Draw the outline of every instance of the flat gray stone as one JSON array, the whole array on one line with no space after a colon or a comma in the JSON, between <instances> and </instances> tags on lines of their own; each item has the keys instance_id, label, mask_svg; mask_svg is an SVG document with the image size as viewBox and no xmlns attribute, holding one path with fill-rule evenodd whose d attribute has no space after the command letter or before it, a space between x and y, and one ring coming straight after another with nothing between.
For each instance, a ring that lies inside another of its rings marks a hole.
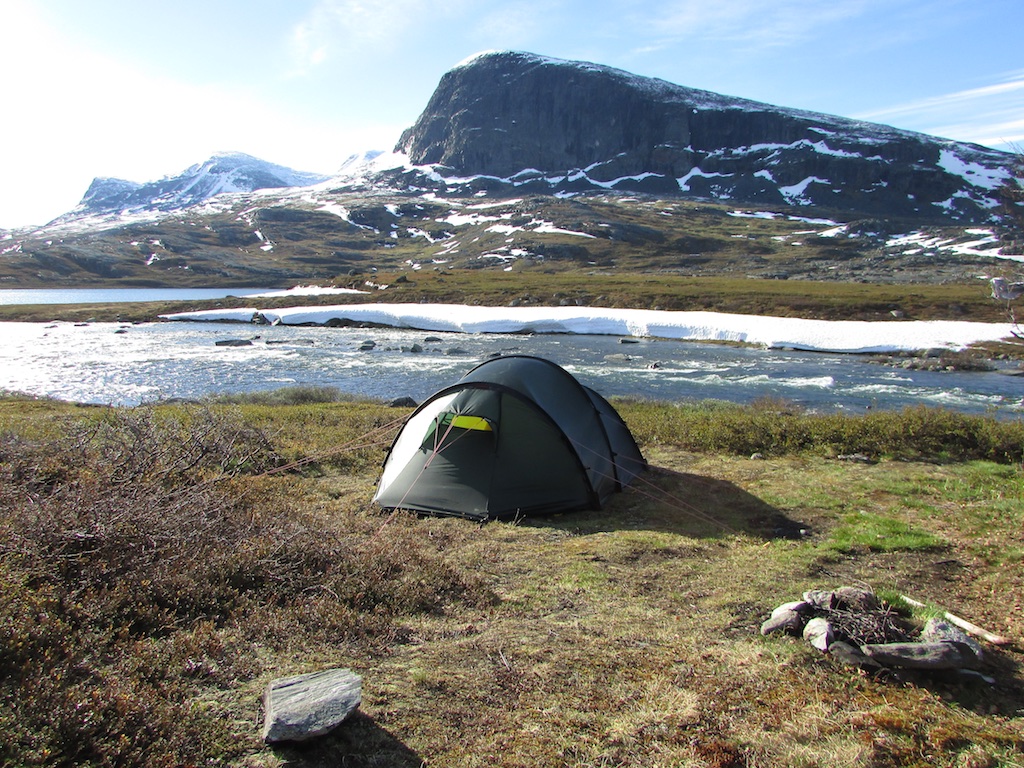
<instances>
[{"instance_id":1,"label":"flat gray stone","mask_svg":"<svg viewBox=\"0 0 1024 768\"><path fill-rule=\"evenodd\" d=\"M973 668L979 666L984 658L984 652L981 645L958 627L943 619L937 618L930 618L925 624L921 634L921 641L926 642L946 642L955 644L964 657L966 667Z\"/></svg>"},{"instance_id":2,"label":"flat gray stone","mask_svg":"<svg viewBox=\"0 0 1024 768\"><path fill-rule=\"evenodd\" d=\"M347 669L333 669L324 671L273 680L269 683L264 695L265 717L262 736L266 743L286 741L303 741L323 735L339 725L361 702L361 678Z\"/></svg>"},{"instance_id":3,"label":"flat gray stone","mask_svg":"<svg viewBox=\"0 0 1024 768\"><path fill-rule=\"evenodd\" d=\"M966 666L963 655L954 644L945 642L924 642L916 643L908 642L906 643L872 644L861 646L862 652L882 665L913 669L960 669Z\"/></svg>"},{"instance_id":4,"label":"flat gray stone","mask_svg":"<svg viewBox=\"0 0 1024 768\"><path fill-rule=\"evenodd\" d=\"M828 650L829 654L838 661L849 665L858 667L866 670L875 671L881 668L880 664L865 654L857 647L841 641L836 641L831 643Z\"/></svg>"}]
</instances>

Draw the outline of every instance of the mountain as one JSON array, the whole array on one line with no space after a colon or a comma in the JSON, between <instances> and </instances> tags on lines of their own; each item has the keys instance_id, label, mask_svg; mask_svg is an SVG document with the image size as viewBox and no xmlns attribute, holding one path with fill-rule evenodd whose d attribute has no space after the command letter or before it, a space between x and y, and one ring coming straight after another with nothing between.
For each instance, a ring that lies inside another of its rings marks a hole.
<instances>
[{"instance_id":1,"label":"mountain","mask_svg":"<svg viewBox=\"0 0 1024 768\"><path fill-rule=\"evenodd\" d=\"M403 133L394 152L352 155L332 178L300 173L239 154L218 155L175 176L147 184L97 178L75 210L39 229L0 233L0 283L10 287L111 284L270 287L333 282L403 291L414 281L397 281L395 274L467 275L469 270L745 277L868 283L965 283L1024 259L1024 233L1002 195L1016 158L1008 153L855 120L779 107L700 91L590 63L562 61L525 53L503 52L478 56L445 73L418 120ZM456 286L474 281L451 280L450 301L463 299Z\"/></svg>"},{"instance_id":2,"label":"mountain","mask_svg":"<svg viewBox=\"0 0 1024 768\"><path fill-rule=\"evenodd\" d=\"M1001 202L998 191L1008 178L1012 155L992 149L840 117L790 109L693 89L591 63L559 60L521 52L496 52L478 56L446 72L416 123L403 133L396 148L418 166L434 166L437 173L463 187L503 185L538 192L622 191L731 200L766 205L816 206L866 215L898 216L932 221L989 222Z\"/></svg>"},{"instance_id":3,"label":"mountain","mask_svg":"<svg viewBox=\"0 0 1024 768\"><path fill-rule=\"evenodd\" d=\"M176 176L166 177L158 181L143 183L111 178L95 178L77 207L57 220L58 223L98 214L115 214L140 210L157 211L174 211L201 203L218 194L233 192L251 192L262 189L283 188L312 185L327 180L328 176L302 172L267 162L243 153L219 153L204 162L192 166Z\"/></svg>"}]
</instances>

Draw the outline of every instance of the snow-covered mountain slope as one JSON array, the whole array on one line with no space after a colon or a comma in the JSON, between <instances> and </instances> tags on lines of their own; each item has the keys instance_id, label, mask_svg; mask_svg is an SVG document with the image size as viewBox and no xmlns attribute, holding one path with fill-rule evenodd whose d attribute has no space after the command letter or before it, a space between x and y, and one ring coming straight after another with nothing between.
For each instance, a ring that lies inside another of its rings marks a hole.
<instances>
[{"instance_id":1,"label":"snow-covered mountain slope","mask_svg":"<svg viewBox=\"0 0 1024 768\"><path fill-rule=\"evenodd\" d=\"M92 216L108 214L124 214L159 211L165 212L178 210L201 203L212 197L225 193L252 192L258 190L308 186L324 181L328 176L298 171L264 161L243 153L219 153L204 162L192 166L176 176L169 176L155 182L139 183L119 179L103 178L95 179L76 208L56 220L57 224Z\"/></svg>"}]
</instances>

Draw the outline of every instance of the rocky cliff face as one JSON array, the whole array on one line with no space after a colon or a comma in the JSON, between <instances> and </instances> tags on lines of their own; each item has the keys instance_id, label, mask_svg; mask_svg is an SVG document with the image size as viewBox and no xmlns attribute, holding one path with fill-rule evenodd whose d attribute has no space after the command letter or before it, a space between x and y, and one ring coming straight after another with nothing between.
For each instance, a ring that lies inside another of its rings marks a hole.
<instances>
[{"instance_id":1,"label":"rocky cliff face","mask_svg":"<svg viewBox=\"0 0 1024 768\"><path fill-rule=\"evenodd\" d=\"M481 55L445 73L418 122L402 134L396 150L408 154L414 164L435 166L442 177L496 181L537 192L607 189L735 200L746 203L820 206L866 214L965 222L989 221L1001 202L998 190L1008 178L1011 155L981 147L849 119L773 106L679 86L594 64L556 60L525 53L503 52Z\"/></svg>"}]
</instances>

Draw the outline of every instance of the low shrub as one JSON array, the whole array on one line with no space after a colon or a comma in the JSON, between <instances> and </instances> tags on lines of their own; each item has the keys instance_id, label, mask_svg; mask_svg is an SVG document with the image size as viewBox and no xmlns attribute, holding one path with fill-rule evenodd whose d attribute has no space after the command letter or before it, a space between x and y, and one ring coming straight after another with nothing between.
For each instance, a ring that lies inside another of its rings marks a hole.
<instances>
[{"instance_id":1,"label":"low shrub","mask_svg":"<svg viewBox=\"0 0 1024 768\"><path fill-rule=\"evenodd\" d=\"M269 390L224 394L220 394L210 398L210 402L221 404L283 405L301 405L369 400L345 393L336 387L330 386L309 384L290 386Z\"/></svg>"},{"instance_id":2,"label":"low shrub","mask_svg":"<svg viewBox=\"0 0 1024 768\"><path fill-rule=\"evenodd\" d=\"M763 454L776 456L802 452L830 455L861 453L876 458L967 461L980 458L1001 463L1020 463L1024 458L1024 421L1001 421L991 417L966 414L944 409L916 406L897 411L876 411L858 415L806 413L794 406L771 400L747 406L714 401L708 402L673 404L638 401L616 401L617 407L640 444L666 445L696 452L717 452L739 455Z\"/></svg>"},{"instance_id":3,"label":"low shrub","mask_svg":"<svg viewBox=\"0 0 1024 768\"><path fill-rule=\"evenodd\" d=\"M184 765L237 754L253 734L234 735L229 725L195 705L212 691L232 688L264 672L250 644L267 643L275 647L327 641L342 646L384 646L404 639L401 616L444 610L451 602L487 603L493 598L485 587L453 568L429 542L420 541L401 520L388 522L357 509L338 521L313 513L288 474L266 474L283 463L267 436L228 409L143 407L66 421L61 437L41 442L10 433L0 436L0 697L7 704L0 712L0 764Z\"/></svg>"}]
</instances>

